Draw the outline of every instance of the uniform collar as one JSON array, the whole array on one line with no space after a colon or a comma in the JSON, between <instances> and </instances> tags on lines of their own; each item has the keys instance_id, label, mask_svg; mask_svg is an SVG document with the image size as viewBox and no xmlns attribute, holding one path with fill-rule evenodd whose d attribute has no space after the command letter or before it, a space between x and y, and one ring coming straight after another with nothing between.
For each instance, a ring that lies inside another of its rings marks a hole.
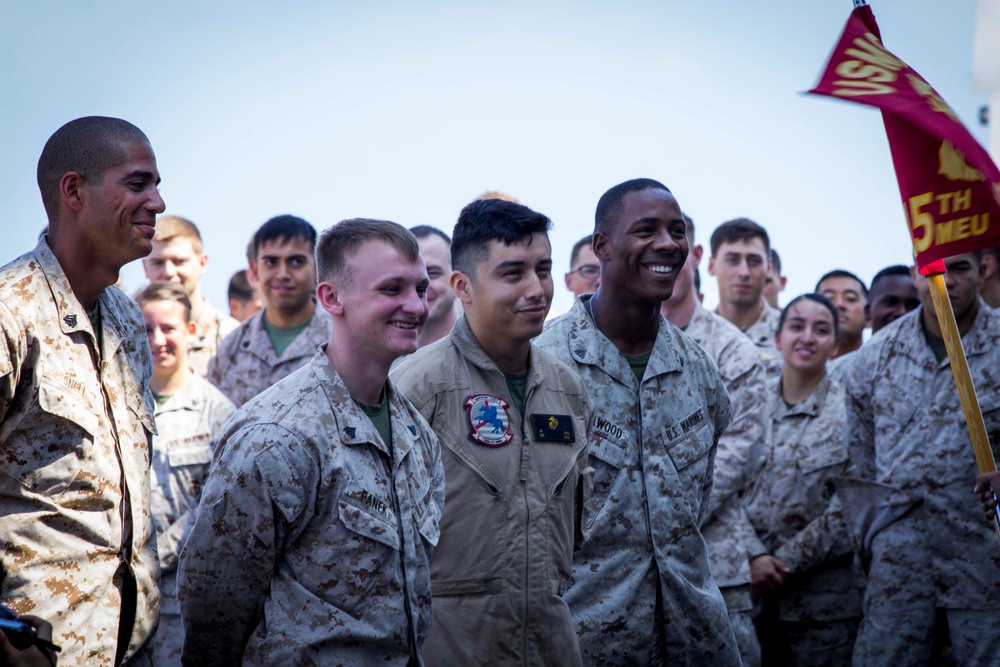
<instances>
[{"instance_id":1,"label":"uniform collar","mask_svg":"<svg viewBox=\"0 0 1000 667\"><path fill-rule=\"evenodd\" d=\"M774 345L773 339L780 313L769 305L766 301L762 299L762 309L761 313L757 319L745 332L757 346L768 345Z\"/></svg>"},{"instance_id":2,"label":"uniform collar","mask_svg":"<svg viewBox=\"0 0 1000 667\"><path fill-rule=\"evenodd\" d=\"M949 365L950 361L947 357L938 363L924 335L922 319L924 308L922 305L899 319L896 341L899 351L914 359L931 363L937 368ZM992 309L980 300L980 307L972 327L961 339L963 348L967 357L988 353L995 349L1000 342L997 338L1000 331L1000 312ZM895 322L888 326L896 326Z\"/></svg>"},{"instance_id":3,"label":"uniform collar","mask_svg":"<svg viewBox=\"0 0 1000 667\"><path fill-rule=\"evenodd\" d=\"M773 413L775 420L790 416L805 415L814 417L819 415L831 385L831 376L826 375L806 400L789 407L785 402L781 393L781 387L780 378L775 380L772 389L775 400L775 409Z\"/></svg>"},{"instance_id":4,"label":"uniform collar","mask_svg":"<svg viewBox=\"0 0 1000 667\"><path fill-rule=\"evenodd\" d=\"M980 297L979 304L979 311L971 329L961 338L966 354L970 356L984 354L995 349L998 342L997 338L1000 333L1000 311L990 308Z\"/></svg>"},{"instance_id":5,"label":"uniform collar","mask_svg":"<svg viewBox=\"0 0 1000 667\"><path fill-rule=\"evenodd\" d=\"M468 361L482 370L488 372L504 375L484 350L472 330L464 313L457 319L449 336L459 353ZM539 383L544 379L544 373L533 345L529 348L528 363L527 388Z\"/></svg>"},{"instance_id":6,"label":"uniform collar","mask_svg":"<svg viewBox=\"0 0 1000 667\"><path fill-rule=\"evenodd\" d=\"M386 390L392 429L392 452L382 440L369 417L359 408L345 386L341 377L326 355L327 343L322 343L312 359L311 366L333 409L332 412L340 439L346 445L353 446L370 444L383 453L393 461L394 467L399 465L410 451L413 440L418 431L410 412L392 383L386 380Z\"/></svg>"},{"instance_id":7,"label":"uniform collar","mask_svg":"<svg viewBox=\"0 0 1000 667\"><path fill-rule=\"evenodd\" d=\"M639 385L632 370L624 356L617 348L596 326L587 311L586 303L593 295L584 295L578 298L567 315L569 331L567 338L570 356L578 362L596 366L621 383L638 391ZM682 370L683 364L677 350L677 334L673 326L667 322L663 316L659 314L659 328L647 366L646 377L653 377L657 375Z\"/></svg>"},{"instance_id":8,"label":"uniform collar","mask_svg":"<svg viewBox=\"0 0 1000 667\"><path fill-rule=\"evenodd\" d=\"M57 311L60 328L64 334L68 334L82 331L94 334L88 313L84 309L75 295L59 262L47 242L47 235L43 235L38 242L33 254L44 276L52 294Z\"/></svg>"},{"instance_id":9,"label":"uniform collar","mask_svg":"<svg viewBox=\"0 0 1000 667\"><path fill-rule=\"evenodd\" d=\"M67 335L78 332L83 332L89 335L95 349L97 344L97 338L88 313L83 308L75 294L59 262L47 242L47 235L42 235L33 253L50 289L56 308L61 331ZM101 316L103 349L102 358L108 359L113 355L129 332L123 331L119 308L110 290L119 288L110 285L98 295L97 301Z\"/></svg>"},{"instance_id":10,"label":"uniform collar","mask_svg":"<svg viewBox=\"0 0 1000 667\"><path fill-rule=\"evenodd\" d=\"M156 415L167 412L186 410L199 411L205 402L206 387L207 381L203 379L193 370L192 375L186 385L180 390L169 396L161 405L156 407Z\"/></svg>"},{"instance_id":11,"label":"uniform collar","mask_svg":"<svg viewBox=\"0 0 1000 667\"><path fill-rule=\"evenodd\" d=\"M330 317L314 299L314 311L307 325L286 348L282 357L278 357L275 353L266 329L264 319L267 308L263 308L241 325L247 327L249 333L240 344L242 350L247 351L273 366L280 360L307 356L314 351L312 343L323 329L323 316Z\"/></svg>"},{"instance_id":12,"label":"uniform collar","mask_svg":"<svg viewBox=\"0 0 1000 667\"><path fill-rule=\"evenodd\" d=\"M202 299L202 309L195 323L196 327L194 341L197 345L192 347L196 349L200 349L206 346L208 333L212 331L218 331L220 318L221 313L214 308L203 296Z\"/></svg>"}]
</instances>

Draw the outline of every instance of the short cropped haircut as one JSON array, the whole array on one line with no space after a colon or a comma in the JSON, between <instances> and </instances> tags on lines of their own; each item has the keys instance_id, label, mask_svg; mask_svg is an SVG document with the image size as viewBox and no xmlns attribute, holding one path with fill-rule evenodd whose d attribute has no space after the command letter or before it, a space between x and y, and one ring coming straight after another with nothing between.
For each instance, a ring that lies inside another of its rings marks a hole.
<instances>
[{"instance_id":1,"label":"short cropped haircut","mask_svg":"<svg viewBox=\"0 0 1000 667\"><path fill-rule=\"evenodd\" d=\"M246 276L246 270L241 269L235 272L231 277L228 285L227 294L227 299L237 301L242 304L250 303L254 296L254 291Z\"/></svg>"},{"instance_id":2,"label":"short cropped haircut","mask_svg":"<svg viewBox=\"0 0 1000 667\"><path fill-rule=\"evenodd\" d=\"M195 254L201 254L203 250L203 242L198 228L188 219L173 215L162 215L157 218L153 240L166 243L176 239L185 239L189 241Z\"/></svg>"},{"instance_id":3,"label":"short cropped haircut","mask_svg":"<svg viewBox=\"0 0 1000 667\"><path fill-rule=\"evenodd\" d=\"M693 247L695 243L695 224L692 218L686 213L682 212L682 217L685 222L685 234L688 241L689 245Z\"/></svg>"},{"instance_id":4,"label":"short cropped haircut","mask_svg":"<svg viewBox=\"0 0 1000 667\"><path fill-rule=\"evenodd\" d=\"M869 293L865 283L856 275L849 271L841 269L834 269L823 275L817 282L815 288L816 292L820 292L820 284L827 279L840 277L852 279L856 281L860 285L862 293L867 301Z\"/></svg>"},{"instance_id":5,"label":"short cropped haircut","mask_svg":"<svg viewBox=\"0 0 1000 667\"><path fill-rule=\"evenodd\" d=\"M599 200L595 213L595 232L608 233L614 226L623 209L623 200L626 194L652 189L660 190L670 193L671 191L664 185L656 180L645 178L639 178L623 182L611 188L603 194Z\"/></svg>"},{"instance_id":6,"label":"short cropped haircut","mask_svg":"<svg viewBox=\"0 0 1000 667\"><path fill-rule=\"evenodd\" d=\"M133 298L136 303L141 307L149 302L164 301L180 303L183 307L185 323L191 323L192 304L185 291L178 284L162 281L151 283L137 292Z\"/></svg>"},{"instance_id":7,"label":"short cropped haircut","mask_svg":"<svg viewBox=\"0 0 1000 667\"><path fill-rule=\"evenodd\" d=\"M342 221L323 231L316 246L316 262L320 282L329 282L349 287L353 280L353 275L348 259L365 244L372 242L384 242L397 250L410 262L419 261L419 248L416 237L404 227L394 222L381 220L357 218Z\"/></svg>"},{"instance_id":8,"label":"short cropped haircut","mask_svg":"<svg viewBox=\"0 0 1000 667\"><path fill-rule=\"evenodd\" d=\"M443 231L435 227L428 225L416 225L408 230L419 240L435 235L442 239L450 248L451 242L451 238Z\"/></svg>"},{"instance_id":9,"label":"short cropped haircut","mask_svg":"<svg viewBox=\"0 0 1000 667\"><path fill-rule=\"evenodd\" d=\"M486 199L471 202L461 211L454 230L451 256L453 268L466 274L471 280L476 280L476 267L488 256L490 242L499 241L508 246L539 232L548 234L552 223L548 217L520 204L500 199Z\"/></svg>"},{"instance_id":10,"label":"short cropped haircut","mask_svg":"<svg viewBox=\"0 0 1000 667\"><path fill-rule=\"evenodd\" d=\"M776 250L772 247L770 250L770 260L775 272L779 276L781 276L781 271L782 265L780 256Z\"/></svg>"},{"instance_id":11,"label":"short cropped haircut","mask_svg":"<svg viewBox=\"0 0 1000 667\"><path fill-rule=\"evenodd\" d=\"M519 203L519 200L515 197L501 191L493 190L482 192L476 199L478 200L497 199L515 203Z\"/></svg>"},{"instance_id":12,"label":"short cropped haircut","mask_svg":"<svg viewBox=\"0 0 1000 667\"><path fill-rule=\"evenodd\" d=\"M725 243L734 243L760 237L763 243L766 257L770 262L770 241L767 231L759 224L747 218L737 218L723 223L714 230L710 238L711 257L716 257L719 247Z\"/></svg>"},{"instance_id":13,"label":"short cropped haircut","mask_svg":"<svg viewBox=\"0 0 1000 667\"><path fill-rule=\"evenodd\" d=\"M148 144L149 140L143 132L129 122L115 118L95 116L74 119L61 127L46 141L37 165L37 181L45 210L50 222L56 220L59 210L59 184L65 173L76 172L87 182L100 185L107 170L123 164L127 159L126 145L140 141Z\"/></svg>"},{"instance_id":14,"label":"short cropped haircut","mask_svg":"<svg viewBox=\"0 0 1000 667\"><path fill-rule=\"evenodd\" d=\"M790 308L802 300L810 300L824 306L830 313L833 321L834 337L839 339L839 332L838 315L836 307L828 298L818 293L807 293L798 296L791 300L782 310L779 318L778 331L782 329L787 317Z\"/></svg>"},{"instance_id":15,"label":"short cropped haircut","mask_svg":"<svg viewBox=\"0 0 1000 667\"><path fill-rule=\"evenodd\" d=\"M591 247L592 245L593 235L591 234L584 237L575 243L571 250L570 265L571 268L578 258L581 250L585 247Z\"/></svg>"},{"instance_id":16,"label":"short cropped haircut","mask_svg":"<svg viewBox=\"0 0 1000 667\"><path fill-rule=\"evenodd\" d=\"M886 267L877 272L870 283L870 290L874 291L877 283L886 278L893 276L904 276L911 279L909 267L899 264Z\"/></svg>"},{"instance_id":17,"label":"short cropped haircut","mask_svg":"<svg viewBox=\"0 0 1000 667\"><path fill-rule=\"evenodd\" d=\"M261 248L266 243L275 241L283 243L294 240L304 240L309 244L311 252L315 250L317 238L316 230L311 224L301 218L287 214L273 217L263 224L254 235L252 241L252 256L255 261Z\"/></svg>"}]
</instances>

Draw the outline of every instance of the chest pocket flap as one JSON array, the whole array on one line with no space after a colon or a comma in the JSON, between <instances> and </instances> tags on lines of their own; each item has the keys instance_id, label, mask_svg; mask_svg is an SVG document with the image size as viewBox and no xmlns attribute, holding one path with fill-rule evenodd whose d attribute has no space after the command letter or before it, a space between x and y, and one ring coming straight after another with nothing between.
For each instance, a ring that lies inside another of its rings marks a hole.
<instances>
[{"instance_id":1,"label":"chest pocket flap","mask_svg":"<svg viewBox=\"0 0 1000 667\"><path fill-rule=\"evenodd\" d=\"M209 438L207 435L201 442L189 443L179 446L175 445L170 448L168 454L169 464L174 467L209 464L212 459L212 451Z\"/></svg>"},{"instance_id":2,"label":"chest pocket flap","mask_svg":"<svg viewBox=\"0 0 1000 667\"><path fill-rule=\"evenodd\" d=\"M661 437L668 442L667 449L670 457L676 469L680 471L688 467L709 453L713 445L714 434L709 427L709 422L704 416L704 410L700 409L695 413L678 424L668 427ZM694 424L687 421L694 420Z\"/></svg>"},{"instance_id":3,"label":"chest pocket flap","mask_svg":"<svg viewBox=\"0 0 1000 667\"><path fill-rule=\"evenodd\" d=\"M38 401L40 408L48 413L65 419L79 426L94 438L99 429L99 420L92 407L85 403L83 399L63 390L52 386L47 382L43 381L39 386Z\"/></svg>"},{"instance_id":4,"label":"chest pocket flap","mask_svg":"<svg viewBox=\"0 0 1000 667\"><path fill-rule=\"evenodd\" d=\"M391 506L386 500L351 481L338 502L339 519L348 530L361 536L380 543L399 551L400 546L396 515Z\"/></svg>"},{"instance_id":5,"label":"chest pocket flap","mask_svg":"<svg viewBox=\"0 0 1000 667\"><path fill-rule=\"evenodd\" d=\"M595 413L593 427L591 431L591 438L589 454L617 469L624 467L626 456L627 434L623 428Z\"/></svg>"},{"instance_id":6,"label":"chest pocket flap","mask_svg":"<svg viewBox=\"0 0 1000 667\"><path fill-rule=\"evenodd\" d=\"M799 466L803 473L808 473L817 471L837 465L846 465L848 458L848 449L844 437L835 437L815 444L809 453L799 460Z\"/></svg>"}]
</instances>

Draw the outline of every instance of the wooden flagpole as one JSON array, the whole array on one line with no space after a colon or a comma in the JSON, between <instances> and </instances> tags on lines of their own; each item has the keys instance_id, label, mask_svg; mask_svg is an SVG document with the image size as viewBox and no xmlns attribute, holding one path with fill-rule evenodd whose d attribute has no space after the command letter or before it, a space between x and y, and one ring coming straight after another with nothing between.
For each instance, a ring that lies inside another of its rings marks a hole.
<instances>
[{"instance_id":1,"label":"wooden flagpole","mask_svg":"<svg viewBox=\"0 0 1000 667\"><path fill-rule=\"evenodd\" d=\"M980 472L989 472L997 469L988 438L984 421L964 350L954 313L942 273L932 273L927 277L931 295L944 341ZM1000 518L995 514L993 522L997 537L1000 542Z\"/></svg>"}]
</instances>

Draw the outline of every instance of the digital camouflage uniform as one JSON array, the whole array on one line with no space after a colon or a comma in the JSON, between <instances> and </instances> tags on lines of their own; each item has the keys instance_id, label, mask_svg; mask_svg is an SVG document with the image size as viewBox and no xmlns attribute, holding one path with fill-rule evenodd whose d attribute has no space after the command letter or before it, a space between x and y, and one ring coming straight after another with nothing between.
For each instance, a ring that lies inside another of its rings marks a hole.
<instances>
[{"instance_id":1,"label":"digital camouflage uniform","mask_svg":"<svg viewBox=\"0 0 1000 667\"><path fill-rule=\"evenodd\" d=\"M188 364L199 376L206 377L210 360L215 356L224 339L239 327L240 323L236 320L213 307L207 300L203 300L202 310L195 322L196 327L194 335L190 337L188 352Z\"/></svg>"},{"instance_id":2,"label":"digital camouflage uniform","mask_svg":"<svg viewBox=\"0 0 1000 667\"><path fill-rule=\"evenodd\" d=\"M903 665L928 663L935 608L944 609L948 618L953 657L958 665L995 664L1000 651L1000 551L992 525L983 520L981 509L970 490L978 470L948 358L938 363L922 331L922 306L885 327L858 351L847 378L850 474L889 488L884 499L869 502L869 507L850 507L853 513L864 516L866 509L875 515L870 525L850 524L857 542L870 550L871 560L864 606L864 618L855 649L856 665ZM1000 438L1000 312L981 305L976 320L962 341L995 455ZM840 492L846 516L852 498Z\"/></svg>"},{"instance_id":3,"label":"digital camouflage uniform","mask_svg":"<svg viewBox=\"0 0 1000 667\"><path fill-rule=\"evenodd\" d=\"M239 325L237 329L223 340L219 350L209 364L207 379L217 387L238 407L294 371L308 364L318 346L329 341L333 331L332 319L326 311L317 305L308 325L287 348L279 359L276 355L264 324L265 308Z\"/></svg>"},{"instance_id":4,"label":"digital camouflage uniform","mask_svg":"<svg viewBox=\"0 0 1000 667\"><path fill-rule=\"evenodd\" d=\"M0 269L0 327L5 338L0 346L0 542L8 576L3 586L3 601L17 612L37 615L52 623L61 666L109 666L114 663L122 604L121 584L129 568L136 583L136 611L126 658L137 664L149 664L144 644L155 628L159 609L158 572L149 496L150 437L154 429L152 395L148 388L152 365L141 311L120 289L106 288L98 297L102 326L100 353L89 316L77 300L62 269L43 236L35 249Z\"/></svg>"},{"instance_id":5,"label":"digital camouflage uniform","mask_svg":"<svg viewBox=\"0 0 1000 667\"><path fill-rule=\"evenodd\" d=\"M784 584L766 596L767 604L776 608L775 618L766 621L775 625L778 648L790 654L789 664L850 666L856 628L861 616L864 576L856 562L834 486L847 468L846 413L844 387L826 376L807 399L788 408L780 392L780 379L770 380L764 407L771 419L771 438L764 466L750 483L745 498L747 511L760 541L751 546L752 555L772 554L790 569Z\"/></svg>"},{"instance_id":6,"label":"digital camouflage uniform","mask_svg":"<svg viewBox=\"0 0 1000 667\"><path fill-rule=\"evenodd\" d=\"M750 594L751 575L749 565L747 539L754 534L740 495L759 467L764 450L766 427L766 412L761 409L760 401L765 391L765 373L758 349L735 325L705 309L699 304L684 332L699 344L716 363L732 404L732 420L719 440L714 466L713 484L702 532L707 545L711 571L725 599L734 633L738 642L744 667L760 665L760 649L752 617L753 605Z\"/></svg>"},{"instance_id":7,"label":"digital camouflage uniform","mask_svg":"<svg viewBox=\"0 0 1000 667\"><path fill-rule=\"evenodd\" d=\"M324 344L309 363L252 400L235 413L223 433L195 523L180 557L179 594L185 631L184 660L185 665L423 665L418 652L431 623L430 556L438 537L444 494L444 475L437 438L412 404L386 382L393 443L384 443L370 420L355 403L325 353Z\"/></svg>"},{"instance_id":8,"label":"digital camouflage uniform","mask_svg":"<svg viewBox=\"0 0 1000 667\"><path fill-rule=\"evenodd\" d=\"M760 349L760 357L765 369L766 377L777 377L781 375L782 361L782 356L776 345L775 336L780 318L781 311L771 307L769 303L762 299L762 311L757 320L743 332ZM718 309L716 309L715 314L718 314Z\"/></svg>"},{"instance_id":9,"label":"digital camouflage uniform","mask_svg":"<svg viewBox=\"0 0 1000 667\"><path fill-rule=\"evenodd\" d=\"M856 351L839 356L835 359L828 361L827 366L827 374L831 379L843 384L849 373L850 365L855 358Z\"/></svg>"},{"instance_id":10,"label":"digital camouflage uniform","mask_svg":"<svg viewBox=\"0 0 1000 667\"><path fill-rule=\"evenodd\" d=\"M740 657L723 598L710 572L707 550L699 528L708 508L716 446L730 419L730 402L715 364L698 345L663 319L641 385L619 349L596 328L585 308L587 297L580 297L568 313L551 324L536 341L583 377L595 407L589 463L595 468L594 488L588 507L588 540L574 559L573 584L565 595L575 619L585 665L647 664L696 665L739 665Z\"/></svg>"},{"instance_id":11,"label":"digital camouflage uniform","mask_svg":"<svg viewBox=\"0 0 1000 667\"><path fill-rule=\"evenodd\" d=\"M221 392L196 373L181 390L171 395L154 412L159 433L153 438L151 504L156 532L161 574L161 612L159 626L153 640L153 656L156 667L180 665L183 631L177 594L177 568L178 554L195 519L198 504L216 444L227 421L236 407Z\"/></svg>"},{"instance_id":12,"label":"digital camouflage uniform","mask_svg":"<svg viewBox=\"0 0 1000 667\"><path fill-rule=\"evenodd\" d=\"M448 337L407 357L392 373L393 381L424 415L441 440L447 487L440 542L431 562L434 622L423 651L429 665L580 665L581 659L569 607L561 596L570 582L574 545L583 542L583 498L589 491L593 471L587 467L588 433L592 410L583 382L571 369L535 346L530 351L523 415L512 399L503 374L478 343L465 317L461 316Z\"/></svg>"}]
</instances>

